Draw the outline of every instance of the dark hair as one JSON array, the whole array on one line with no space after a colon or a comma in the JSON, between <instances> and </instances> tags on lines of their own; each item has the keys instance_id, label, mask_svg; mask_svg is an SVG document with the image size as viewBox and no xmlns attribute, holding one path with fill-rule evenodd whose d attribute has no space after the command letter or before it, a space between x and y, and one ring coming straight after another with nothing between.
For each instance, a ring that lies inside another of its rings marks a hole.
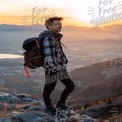
<instances>
[{"instance_id":1,"label":"dark hair","mask_svg":"<svg viewBox=\"0 0 122 122\"><path fill-rule=\"evenodd\" d=\"M60 21L64 19L61 17L51 17L49 18L45 21L45 25L47 29L49 29L48 26L51 25L52 25L53 21L58 20Z\"/></svg>"}]
</instances>

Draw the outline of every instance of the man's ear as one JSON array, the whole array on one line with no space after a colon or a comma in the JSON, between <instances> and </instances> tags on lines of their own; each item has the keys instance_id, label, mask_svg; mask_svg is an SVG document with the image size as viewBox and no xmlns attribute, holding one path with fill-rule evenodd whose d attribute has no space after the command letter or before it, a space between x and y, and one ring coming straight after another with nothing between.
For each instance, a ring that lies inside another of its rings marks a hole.
<instances>
[{"instance_id":1,"label":"man's ear","mask_svg":"<svg viewBox=\"0 0 122 122\"><path fill-rule=\"evenodd\" d=\"M52 29L52 25L48 25L49 30L51 27Z\"/></svg>"}]
</instances>

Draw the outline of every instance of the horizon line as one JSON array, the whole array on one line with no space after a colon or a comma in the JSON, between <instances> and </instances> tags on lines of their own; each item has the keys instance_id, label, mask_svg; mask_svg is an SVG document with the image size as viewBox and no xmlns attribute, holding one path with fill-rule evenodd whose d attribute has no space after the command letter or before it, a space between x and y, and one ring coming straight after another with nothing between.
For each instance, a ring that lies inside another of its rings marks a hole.
<instances>
[{"instance_id":1,"label":"horizon line","mask_svg":"<svg viewBox=\"0 0 122 122\"><path fill-rule=\"evenodd\" d=\"M43 24L36 24L26 25L12 24L3 24L5 23L1 24L0 25L6 25L10 26L8 25L13 26L33 26L37 25L42 26L46 26ZM68 27L72 27L70 26L77 27L81 27L94 28L102 28L99 26L85 26L79 25L81 26L73 25L64 25L63 27L67 26ZM116 24L106 25L102 25L102 27L113 26L117 26L115 25L120 26L118 25L122 26L121 22L120 24L114 23Z\"/></svg>"}]
</instances>

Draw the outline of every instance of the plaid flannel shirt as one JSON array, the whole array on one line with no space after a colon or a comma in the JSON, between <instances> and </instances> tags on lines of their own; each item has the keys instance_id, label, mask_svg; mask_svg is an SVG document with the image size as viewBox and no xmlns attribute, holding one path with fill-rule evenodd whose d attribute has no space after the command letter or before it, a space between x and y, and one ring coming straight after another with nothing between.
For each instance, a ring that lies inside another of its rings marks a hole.
<instances>
[{"instance_id":1,"label":"plaid flannel shirt","mask_svg":"<svg viewBox=\"0 0 122 122\"><path fill-rule=\"evenodd\" d=\"M63 51L63 49L61 45L61 42L54 39L55 38L49 37L45 37L45 38L42 42L43 51L44 59L44 65L43 67L47 69L49 68L53 68L58 66L61 65L66 65L68 62L68 60L65 55Z\"/></svg>"}]
</instances>

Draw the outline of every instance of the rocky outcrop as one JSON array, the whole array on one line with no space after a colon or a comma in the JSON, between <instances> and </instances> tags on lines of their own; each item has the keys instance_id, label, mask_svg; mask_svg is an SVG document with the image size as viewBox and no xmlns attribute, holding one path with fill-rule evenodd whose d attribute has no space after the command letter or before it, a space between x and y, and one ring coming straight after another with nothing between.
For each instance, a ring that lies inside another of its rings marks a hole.
<instances>
[{"instance_id":1,"label":"rocky outcrop","mask_svg":"<svg viewBox=\"0 0 122 122\"><path fill-rule=\"evenodd\" d=\"M96 120L88 116L84 115L77 114L75 111L69 109L65 110L57 109L57 113L56 116L51 116L45 113L44 111L45 107L43 102L31 96L26 94L22 94L10 93L11 94L1 92L0 95L0 102L1 100L0 107L0 122L89 122L95 122Z\"/></svg>"}]
</instances>

